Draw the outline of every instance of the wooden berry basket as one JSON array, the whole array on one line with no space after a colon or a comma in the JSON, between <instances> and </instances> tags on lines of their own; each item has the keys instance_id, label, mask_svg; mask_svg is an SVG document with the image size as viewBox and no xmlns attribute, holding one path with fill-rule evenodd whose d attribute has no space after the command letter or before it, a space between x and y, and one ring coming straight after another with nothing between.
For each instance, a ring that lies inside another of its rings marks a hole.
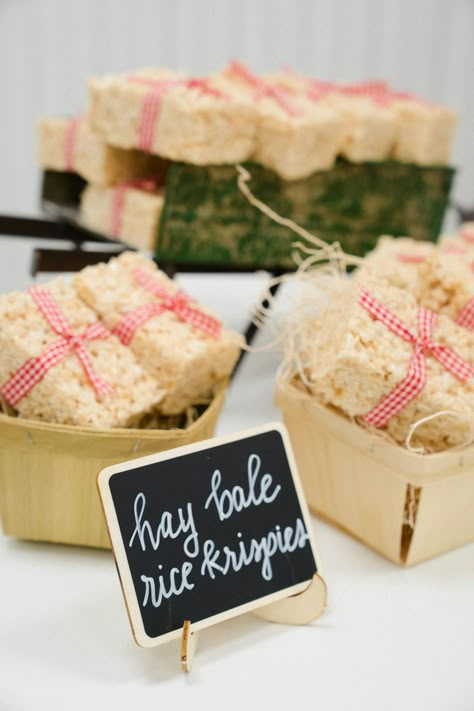
<instances>
[{"instance_id":1,"label":"wooden berry basket","mask_svg":"<svg viewBox=\"0 0 474 711\"><path fill-rule=\"evenodd\" d=\"M280 382L276 390L276 403L281 408L291 439L304 490L310 507L316 514L343 529L392 561L401 565L414 564L474 540L474 446L455 451L424 455L412 453L401 447L376 437L332 410L323 406L289 382Z\"/></svg>"},{"instance_id":2,"label":"wooden berry basket","mask_svg":"<svg viewBox=\"0 0 474 711\"><path fill-rule=\"evenodd\" d=\"M212 436L224 401L227 382L222 382L216 388L213 400L200 417L185 429L112 429L104 430L51 424L0 415L0 512L4 533L19 538L105 548L111 548L96 486L97 473L105 466L199 441Z\"/></svg>"}]
</instances>

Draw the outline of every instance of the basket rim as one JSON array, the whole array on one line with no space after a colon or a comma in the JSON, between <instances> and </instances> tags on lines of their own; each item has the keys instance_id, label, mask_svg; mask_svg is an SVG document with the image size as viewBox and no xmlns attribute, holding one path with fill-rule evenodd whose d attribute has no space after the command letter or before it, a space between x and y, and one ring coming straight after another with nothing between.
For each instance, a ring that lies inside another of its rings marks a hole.
<instances>
[{"instance_id":1,"label":"basket rim","mask_svg":"<svg viewBox=\"0 0 474 711\"><path fill-rule=\"evenodd\" d=\"M187 428L161 429L117 428L98 428L91 426L81 426L52 423L18 417L12 417L0 412L0 433L6 427L20 431L24 430L61 435L73 435L77 437L93 437L97 439L105 439L111 437L115 439L138 438L145 440L154 440L162 438L186 438L197 429L201 428L203 420L208 419L219 405L226 391L228 383L228 378L224 378L215 384L212 400L204 412Z\"/></svg>"},{"instance_id":2,"label":"basket rim","mask_svg":"<svg viewBox=\"0 0 474 711\"><path fill-rule=\"evenodd\" d=\"M284 413L285 407L285 402L289 400L299 400L306 403L319 419L324 419L332 430L337 430L339 435L351 443L356 449L365 451L384 463L390 462L391 467L399 467L415 475L420 474L426 482L426 475L432 475L436 478L443 475L448 470L458 469L460 473L466 473L465 465L474 465L474 444L461 448L432 453L423 454L409 451L402 446L378 437L347 419L343 415L319 402L308 393L301 391L292 384L291 378L277 380L275 390L275 403Z\"/></svg>"}]
</instances>

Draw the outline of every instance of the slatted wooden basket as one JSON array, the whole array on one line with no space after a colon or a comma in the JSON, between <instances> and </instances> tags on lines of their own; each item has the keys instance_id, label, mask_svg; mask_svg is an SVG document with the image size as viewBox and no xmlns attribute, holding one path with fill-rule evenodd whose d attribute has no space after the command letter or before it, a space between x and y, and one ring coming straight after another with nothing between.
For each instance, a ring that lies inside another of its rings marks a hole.
<instances>
[{"instance_id":1,"label":"slatted wooden basket","mask_svg":"<svg viewBox=\"0 0 474 711\"><path fill-rule=\"evenodd\" d=\"M426 455L416 454L372 435L334 411L321 405L313 398L289 382L279 382L276 391L276 403L282 410L285 423L289 431L301 478L310 508L318 515L348 532L389 559L401 565L414 564L474 540L474 446L455 451Z\"/></svg>"},{"instance_id":2,"label":"slatted wooden basket","mask_svg":"<svg viewBox=\"0 0 474 711\"><path fill-rule=\"evenodd\" d=\"M96 486L97 473L105 466L199 441L212 436L223 404L227 382L222 382L216 388L213 400L203 413L187 429L111 429L105 430L50 424L0 415L0 514L5 534L19 538L107 548L110 544Z\"/></svg>"}]
</instances>

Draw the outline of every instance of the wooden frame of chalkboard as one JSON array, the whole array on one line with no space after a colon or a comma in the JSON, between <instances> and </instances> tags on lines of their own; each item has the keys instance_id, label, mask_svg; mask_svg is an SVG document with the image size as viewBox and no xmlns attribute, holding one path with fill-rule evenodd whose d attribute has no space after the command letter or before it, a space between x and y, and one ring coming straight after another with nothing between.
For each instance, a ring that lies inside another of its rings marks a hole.
<instances>
[{"instance_id":1,"label":"wooden frame of chalkboard","mask_svg":"<svg viewBox=\"0 0 474 711\"><path fill-rule=\"evenodd\" d=\"M98 474L98 486L134 639L140 646L151 647L182 636L184 623L190 633L252 610L268 620L301 624L309 622L320 614L325 604L326 590L312 533L309 514L286 429L281 423L272 423L254 429L220 437L108 467Z\"/></svg>"}]
</instances>

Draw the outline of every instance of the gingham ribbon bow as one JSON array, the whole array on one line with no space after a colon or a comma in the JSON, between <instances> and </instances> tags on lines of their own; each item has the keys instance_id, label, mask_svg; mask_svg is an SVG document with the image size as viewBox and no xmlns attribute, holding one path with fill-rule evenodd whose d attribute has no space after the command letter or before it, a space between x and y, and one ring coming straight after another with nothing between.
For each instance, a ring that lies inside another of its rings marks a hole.
<instances>
[{"instance_id":1,"label":"gingham ribbon bow","mask_svg":"<svg viewBox=\"0 0 474 711\"><path fill-rule=\"evenodd\" d=\"M257 76L241 63L236 61L232 61L229 66L230 71L255 88L254 100L258 100L267 97L272 99L288 114L292 116L297 116L302 114L302 110L291 102L288 98L288 91L283 87L277 84L266 81Z\"/></svg>"},{"instance_id":2,"label":"gingham ribbon bow","mask_svg":"<svg viewBox=\"0 0 474 711\"><path fill-rule=\"evenodd\" d=\"M132 75L128 79L130 82L143 85L150 89L145 96L142 103L141 110L138 134L138 147L142 150L148 152L152 150L156 124L159 114L162 98L165 92L174 87L183 86L193 89L197 89L204 93L220 98L227 98L225 94L219 90L209 85L208 79L202 78L195 78L187 79L183 78L157 79Z\"/></svg>"},{"instance_id":3,"label":"gingham ribbon bow","mask_svg":"<svg viewBox=\"0 0 474 711\"><path fill-rule=\"evenodd\" d=\"M380 321L394 333L407 342L413 344L414 350L406 376L387 396L364 416L364 420L375 427L382 427L415 399L425 386L427 379L427 368L426 357L428 353L437 360L455 377L464 382L474 375L474 368L449 347L437 343L430 338L431 332L437 320L437 315L430 310L420 307L417 315L417 325L418 335L414 334L395 314L374 298L368 290L362 289L359 296L358 303L376 319Z\"/></svg>"},{"instance_id":4,"label":"gingham ribbon bow","mask_svg":"<svg viewBox=\"0 0 474 711\"><path fill-rule=\"evenodd\" d=\"M118 336L122 343L128 346L131 342L137 329L151 318L166 311L171 311L181 320L202 331L216 340L220 337L222 326L217 319L191 306L194 302L182 289L172 293L168 292L152 275L136 267L132 272L136 282L152 294L160 299L160 301L148 303L124 315L114 327L113 333Z\"/></svg>"},{"instance_id":5,"label":"gingham ribbon bow","mask_svg":"<svg viewBox=\"0 0 474 711\"><path fill-rule=\"evenodd\" d=\"M44 377L49 370L60 362L71 350L75 350L77 356L89 380L97 395L101 396L113 393L115 389L93 370L91 359L84 345L85 341L108 338L111 334L103 325L97 322L90 325L81 334L75 334L51 294L39 287L35 286L27 290L50 326L61 338L53 343L39 356L28 359L11 377L1 388L0 393L14 407Z\"/></svg>"}]
</instances>

